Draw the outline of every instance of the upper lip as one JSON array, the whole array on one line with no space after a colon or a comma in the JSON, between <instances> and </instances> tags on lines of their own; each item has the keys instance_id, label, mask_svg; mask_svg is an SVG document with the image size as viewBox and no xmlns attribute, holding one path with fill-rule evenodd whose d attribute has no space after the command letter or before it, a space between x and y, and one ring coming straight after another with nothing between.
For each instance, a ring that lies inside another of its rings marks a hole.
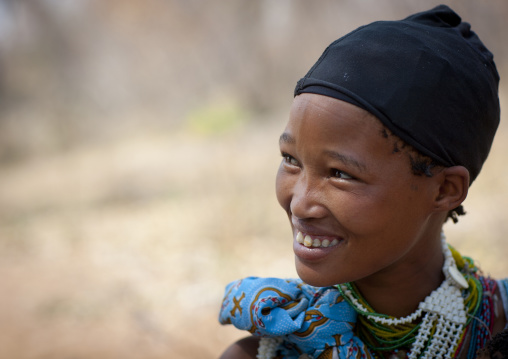
<instances>
[{"instance_id":1,"label":"upper lip","mask_svg":"<svg viewBox=\"0 0 508 359\"><path fill-rule=\"evenodd\" d=\"M305 234L307 234L312 236L335 237L341 237L336 233L332 232L319 226L311 225L306 223L302 223L302 221L294 218L292 218L292 223L294 228L299 231Z\"/></svg>"}]
</instances>

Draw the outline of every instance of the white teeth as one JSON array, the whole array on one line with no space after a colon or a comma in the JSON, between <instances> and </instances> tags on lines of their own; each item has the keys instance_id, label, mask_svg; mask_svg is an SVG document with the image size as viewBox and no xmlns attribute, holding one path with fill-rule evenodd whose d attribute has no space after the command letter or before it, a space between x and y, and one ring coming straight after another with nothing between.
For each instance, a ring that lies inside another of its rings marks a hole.
<instances>
[{"instance_id":1,"label":"white teeth","mask_svg":"<svg viewBox=\"0 0 508 359\"><path fill-rule=\"evenodd\" d=\"M304 239L302 233L300 232L298 232L296 237L296 241L301 244L305 243L304 242Z\"/></svg>"},{"instance_id":2,"label":"white teeth","mask_svg":"<svg viewBox=\"0 0 508 359\"><path fill-rule=\"evenodd\" d=\"M304 239L304 243L303 244L307 247L311 247L313 242L311 237L308 235L306 235Z\"/></svg>"},{"instance_id":3,"label":"white teeth","mask_svg":"<svg viewBox=\"0 0 508 359\"><path fill-rule=\"evenodd\" d=\"M340 241L336 238L331 241L331 243L329 239L325 239L321 240L319 238L311 239L313 238L309 235L305 235L301 232L299 230L296 237L296 241L301 244L302 244L307 247L312 247L316 248L321 247L325 248L330 246L334 246L338 244L339 242Z\"/></svg>"}]
</instances>

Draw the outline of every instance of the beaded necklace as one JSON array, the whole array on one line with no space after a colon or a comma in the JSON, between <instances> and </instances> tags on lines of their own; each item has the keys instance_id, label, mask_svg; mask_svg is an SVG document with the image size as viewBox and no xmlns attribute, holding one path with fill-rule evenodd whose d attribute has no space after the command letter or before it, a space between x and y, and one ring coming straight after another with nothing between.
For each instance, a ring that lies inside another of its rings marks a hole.
<instances>
[{"instance_id":1,"label":"beaded necklace","mask_svg":"<svg viewBox=\"0 0 508 359\"><path fill-rule=\"evenodd\" d=\"M359 293L353 283L347 283L337 286L343 297L358 312L357 334L376 357L405 358L413 359L420 358L454 358L459 356L464 349L468 352L467 359L473 359L478 349L483 347L490 338L494 320L493 297L497 284L494 280L480 276L471 258L461 256L453 247L447 245L442 233L442 247L445 258L443 269L445 279L439 288L434 291L422 302L414 313L402 318L397 318L375 312ZM261 359L274 358L281 342L281 338L262 338L257 358ZM468 349L465 344L468 336L470 339ZM405 353L405 348L409 348L409 353Z\"/></svg>"},{"instance_id":2,"label":"beaded necklace","mask_svg":"<svg viewBox=\"0 0 508 359\"><path fill-rule=\"evenodd\" d=\"M442 237L442 246L445 257L443 268L445 279L439 288L434 291L421 303L415 312L405 318L396 318L375 312L358 292L353 283L348 283L337 286L343 296L355 309L359 315L357 330L359 336L376 355L388 355L395 358L400 357L399 348L411 348L407 357L411 359L422 358L452 358L458 355L464 346L465 339L469 334L471 338L467 356L473 358L477 348L482 347L490 335L493 323L492 298L490 294L494 293L496 282L487 278L480 277L471 259L461 257L457 251L447 245L443 234Z\"/></svg>"},{"instance_id":3,"label":"beaded necklace","mask_svg":"<svg viewBox=\"0 0 508 359\"><path fill-rule=\"evenodd\" d=\"M477 279L482 286L483 296L480 308L478 310L475 314L468 329L471 334L471 339L468 350L468 359L474 359L479 348L483 348L489 339L490 341L495 317L494 304L494 294L497 287L497 283L494 279L477 276Z\"/></svg>"}]
</instances>

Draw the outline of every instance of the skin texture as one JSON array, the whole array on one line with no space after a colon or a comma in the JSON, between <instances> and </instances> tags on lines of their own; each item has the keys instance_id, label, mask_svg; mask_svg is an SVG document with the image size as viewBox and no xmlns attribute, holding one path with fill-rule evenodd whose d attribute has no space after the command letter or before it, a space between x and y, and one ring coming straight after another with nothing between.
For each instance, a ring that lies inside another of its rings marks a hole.
<instances>
[{"instance_id":1,"label":"skin texture","mask_svg":"<svg viewBox=\"0 0 508 359\"><path fill-rule=\"evenodd\" d=\"M394 143L384 136L382 123L363 109L339 100L315 94L301 94L294 99L287 125L280 139L282 159L277 175L276 186L277 199L288 216L293 233L293 246L297 271L302 280L314 286L325 286L354 281L364 297L377 312L399 317L410 315L427 295L439 286L444 278L442 272L443 258L440 240L440 233L448 211L460 205L467 196L469 177L468 170L461 166L433 168L431 177L412 173L408 153L404 151L394 151ZM231 346L221 358L256 358L255 339L246 339ZM339 240L338 246L310 250L295 240L299 231L318 239ZM496 321L495 331L501 330L505 324L502 313Z\"/></svg>"}]
</instances>

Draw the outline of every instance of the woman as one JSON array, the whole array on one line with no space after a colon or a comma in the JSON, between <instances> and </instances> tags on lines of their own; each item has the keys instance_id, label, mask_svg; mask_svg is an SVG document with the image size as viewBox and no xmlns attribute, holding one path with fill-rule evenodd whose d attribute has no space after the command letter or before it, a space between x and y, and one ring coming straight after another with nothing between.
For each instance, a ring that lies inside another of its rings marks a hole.
<instances>
[{"instance_id":1,"label":"woman","mask_svg":"<svg viewBox=\"0 0 508 359\"><path fill-rule=\"evenodd\" d=\"M482 277L471 260L463 258L445 242L441 227L449 217L456 222L470 185L477 176L488 154L499 122L498 75L492 56L466 22L444 5L399 21L376 22L360 28L331 44L307 74L297 85L288 123L280 139L282 162L277 175L277 199L288 215L293 232L296 268L301 281L251 278L228 285L220 316L221 323L231 323L256 335L231 345L222 358L272 357L297 358L303 355L314 358L353 357L404 358L472 358L490 337L506 328L508 282Z\"/></svg>"}]
</instances>

